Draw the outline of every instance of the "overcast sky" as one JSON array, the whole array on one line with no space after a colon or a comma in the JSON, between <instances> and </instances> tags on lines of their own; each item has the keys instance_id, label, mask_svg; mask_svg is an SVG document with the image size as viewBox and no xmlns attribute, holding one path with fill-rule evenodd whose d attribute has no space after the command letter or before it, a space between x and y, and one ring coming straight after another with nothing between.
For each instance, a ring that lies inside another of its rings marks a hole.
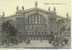
<instances>
[{"instance_id":1,"label":"overcast sky","mask_svg":"<svg viewBox=\"0 0 72 50\"><path fill-rule=\"evenodd\" d=\"M29 8L32 8L35 7L35 0L0 0L0 16L2 11L3 12L4 10L6 16L9 16L15 14L16 11L16 7L18 5L20 8L21 9L21 6L24 6L25 7L25 9L29 9ZM38 7L44 9L44 10L48 10L48 7L50 7L51 6L51 9L53 9L53 7L56 7L57 10L56 11L58 15L60 15L60 16L64 16L65 18L67 12L70 14L69 8L70 9L70 5L69 4L70 4L70 0L37 0L38 1ZM54 3L52 4L52 3ZM59 3L59 4L58 4ZM54 4L54 5L53 5Z\"/></svg>"}]
</instances>

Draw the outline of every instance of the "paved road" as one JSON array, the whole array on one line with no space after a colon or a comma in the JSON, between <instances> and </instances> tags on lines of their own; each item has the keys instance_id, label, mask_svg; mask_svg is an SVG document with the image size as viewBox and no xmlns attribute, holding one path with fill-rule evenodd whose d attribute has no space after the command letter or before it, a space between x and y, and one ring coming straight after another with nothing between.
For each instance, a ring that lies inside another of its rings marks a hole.
<instances>
[{"instance_id":1,"label":"paved road","mask_svg":"<svg viewBox=\"0 0 72 50\"><path fill-rule=\"evenodd\" d=\"M10 48L55 48L53 45L48 43L48 41L44 40L42 41L32 40L30 44L27 44L23 42L18 44L19 45L12 45L8 47ZM6 49L6 46L2 46L0 47L5 47ZM67 48L69 46L64 46Z\"/></svg>"}]
</instances>

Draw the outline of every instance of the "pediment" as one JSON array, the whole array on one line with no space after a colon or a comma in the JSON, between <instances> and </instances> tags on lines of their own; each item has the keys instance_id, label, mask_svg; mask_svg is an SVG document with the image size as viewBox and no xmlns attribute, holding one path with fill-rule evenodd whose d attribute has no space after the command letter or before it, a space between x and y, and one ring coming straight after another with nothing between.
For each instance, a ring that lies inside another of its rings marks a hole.
<instances>
[{"instance_id":1,"label":"pediment","mask_svg":"<svg viewBox=\"0 0 72 50\"><path fill-rule=\"evenodd\" d=\"M49 12L39 8L31 8L33 9L28 9L24 11L25 13L36 12L34 11L38 12L42 12L46 14Z\"/></svg>"},{"instance_id":2,"label":"pediment","mask_svg":"<svg viewBox=\"0 0 72 50\"><path fill-rule=\"evenodd\" d=\"M38 13L41 13L47 15L49 14L49 12L45 10L38 8L30 8L32 9L28 9L21 11L23 10L19 10L18 13L18 14L22 14L22 13L26 15Z\"/></svg>"}]
</instances>

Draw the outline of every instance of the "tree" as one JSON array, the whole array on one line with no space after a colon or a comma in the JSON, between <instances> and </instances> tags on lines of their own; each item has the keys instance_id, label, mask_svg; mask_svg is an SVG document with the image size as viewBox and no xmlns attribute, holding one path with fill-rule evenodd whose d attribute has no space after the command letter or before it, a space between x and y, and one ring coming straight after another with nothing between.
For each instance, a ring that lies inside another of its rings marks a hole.
<instances>
[{"instance_id":1,"label":"tree","mask_svg":"<svg viewBox=\"0 0 72 50\"><path fill-rule=\"evenodd\" d=\"M8 43L11 42L9 43L14 43L16 39L17 38L12 38L15 37L16 37L18 31L17 30L10 22L11 21L7 21L5 22L2 23L2 28L3 36L5 33L5 38L8 42L7 43ZM3 41L4 41L4 40L3 39Z\"/></svg>"},{"instance_id":2,"label":"tree","mask_svg":"<svg viewBox=\"0 0 72 50\"><path fill-rule=\"evenodd\" d=\"M58 30L55 34L54 36L53 34L54 38L53 43L52 44L56 47L62 47L68 44L68 40L65 35L66 27L68 26L63 25L65 24L61 22L60 25L58 22L58 27L57 28Z\"/></svg>"}]
</instances>

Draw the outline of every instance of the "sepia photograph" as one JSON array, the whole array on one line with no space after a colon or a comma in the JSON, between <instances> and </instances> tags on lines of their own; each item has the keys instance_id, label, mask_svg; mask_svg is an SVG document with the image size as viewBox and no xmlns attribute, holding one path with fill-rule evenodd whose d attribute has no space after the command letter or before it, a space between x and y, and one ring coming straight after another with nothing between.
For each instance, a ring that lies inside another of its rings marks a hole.
<instances>
[{"instance_id":1,"label":"sepia photograph","mask_svg":"<svg viewBox=\"0 0 72 50\"><path fill-rule=\"evenodd\" d=\"M70 0L0 0L0 48L22 48L27 49L25 48L30 49L70 49L71 47L71 18L70 14L71 16L70 11L71 13L70 8Z\"/></svg>"}]
</instances>

